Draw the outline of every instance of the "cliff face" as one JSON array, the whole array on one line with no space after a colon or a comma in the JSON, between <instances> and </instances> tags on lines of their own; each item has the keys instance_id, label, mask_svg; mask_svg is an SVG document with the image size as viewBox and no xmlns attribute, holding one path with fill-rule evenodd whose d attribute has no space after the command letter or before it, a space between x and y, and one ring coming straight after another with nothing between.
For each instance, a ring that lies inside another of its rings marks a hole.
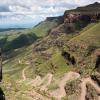
<instances>
[{"instance_id":1,"label":"cliff face","mask_svg":"<svg viewBox=\"0 0 100 100\"><path fill-rule=\"evenodd\" d=\"M55 20L61 24L61 22L62 24L64 20L63 16L58 16L60 17L48 17L47 16L46 21L51 21Z\"/></svg>"},{"instance_id":2,"label":"cliff face","mask_svg":"<svg viewBox=\"0 0 100 100\"><path fill-rule=\"evenodd\" d=\"M69 10L65 11L64 15L63 16L53 17L46 17L48 18L44 21L47 22L45 21L49 22L47 21L51 22L54 21L52 22L56 22L59 24L48 31L48 34L55 35L59 34L60 33L74 33L72 32L76 33L79 32L82 28L86 27L88 24L97 22L100 18L100 3L95 2L94 4L91 4L87 6L81 7L75 8L77 9Z\"/></svg>"},{"instance_id":3,"label":"cliff face","mask_svg":"<svg viewBox=\"0 0 100 100\"><path fill-rule=\"evenodd\" d=\"M83 19L87 21L92 22L90 21L94 22L99 19L100 19L100 3L97 3L96 1L96 3L88 5L89 6L79 7L77 8L72 10L66 11L65 10L64 17L64 21L68 23L69 21L69 23L72 22L73 22L78 19Z\"/></svg>"}]
</instances>

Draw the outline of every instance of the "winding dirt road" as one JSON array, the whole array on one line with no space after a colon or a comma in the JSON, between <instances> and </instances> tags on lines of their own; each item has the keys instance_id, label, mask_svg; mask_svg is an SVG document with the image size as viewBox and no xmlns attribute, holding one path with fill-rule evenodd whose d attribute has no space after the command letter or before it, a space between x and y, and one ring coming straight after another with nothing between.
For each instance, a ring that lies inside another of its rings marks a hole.
<instances>
[{"instance_id":1,"label":"winding dirt road","mask_svg":"<svg viewBox=\"0 0 100 100\"><path fill-rule=\"evenodd\" d=\"M67 72L61 80L60 79L58 86L59 84L59 89L58 89L51 93L52 96L56 98L56 100L61 100L62 97L66 96L66 93L64 87L66 85L66 81L67 82L71 80L74 80L80 77L80 74L73 72L68 72L68 74Z\"/></svg>"},{"instance_id":2,"label":"winding dirt road","mask_svg":"<svg viewBox=\"0 0 100 100\"><path fill-rule=\"evenodd\" d=\"M26 85L30 85L35 86L35 87L39 85L41 81L42 80L40 76L36 76L36 78L26 84Z\"/></svg>"},{"instance_id":3,"label":"winding dirt road","mask_svg":"<svg viewBox=\"0 0 100 100\"><path fill-rule=\"evenodd\" d=\"M40 87L40 90L43 90L41 91L45 90L46 91L47 90L47 86L51 84L52 79L53 75L49 73L43 78L39 77L41 76L36 76L36 78L32 81L27 84L27 85L31 85L36 87ZM30 96L34 99L32 100L52 100L42 95L34 90L33 90L29 92L28 91L28 96Z\"/></svg>"},{"instance_id":4,"label":"winding dirt road","mask_svg":"<svg viewBox=\"0 0 100 100\"><path fill-rule=\"evenodd\" d=\"M71 81L76 79L80 77L80 74L79 74L75 72L67 72L69 73L65 73L65 74L58 82L58 86L60 87L51 93L50 92L50 96L54 97L55 99L56 100L61 100L62 97L66 96L66 93L64 87L66 84L66 82L70 81L71 79ZM50 73L49 73L43 78L42 78L39 76L37 76L34 80L30 81L27 85L33 84L31 85L36 87L37 86L41 87L40 88L40 90L45 90L46 92L48 88L46 87L51 84L53 77L54 76ZM80 85L81 89L81 93L78 100L85 100L86 94L87 94L87 90L86 85L89 84L94 87L95 90L99 93L100 93L100 87L89 77L90 78L85 78L80 81L82 81ZM46 98L40 94L36 92L34 90L29 93L32 97L33 98L35 98L32 100L48 100L50 99ZM22 81L28 80L27 79L25 75L25 71L30 67L27 67L22 70L22 75L23 79Z\"/></svg>"},{"instance_id":5,"label":"winding dirt road","mask_svg":"<svg viewBox=\"0 0 100 100\"><path fill-rule=\"evenodd\" d=\"M35 91L32 91L27 93L28 96L33 98L33 100L52 100L48 98L44 96L43 96Z\"/></svg>"},{"instance_id":6,"label":"winding dirt road","mask_svg":"<svg viewBox=\"0 0 100 100\"><path fill-rule=\"evenodd\" d=\"M25 71L30 67L28 66L29 67L25 67L22 71L22 76L23 80L21 81L25 81L26 79Z\"/></svg>"},{"instance_id":7,"label":"winding dirt road","mask_svg":"<svg viewBox=\"0 0 100 100\"><path fill-rule=\"evenodd\" d=\"M31 85L37 87L35 86L40 86L41 88L41 90L47 90L47 86L51 84L53 77L54 76L50 73L49 73L43 78L39 77L41 76L36 76L36 78L31 81L27 83L27 85Z\"/></svg>"},{"instance_id":8,"label":"winding dirt road","mask_svg":"<svg viewBox=\"0 0 100 100\"><path fill-rule=\"evenodd\" d=\"M33 80L27 83L26 81L25 83L26 85L30 85L31 83L32 86L36 86L35 87L40 85L40 83L41 85L43 81L44 83L45 79L48 79L47 82L46 86L43 87L47 88L45 87L49 85L50 82L51 84L51 78L49 77L53 76L51 74L47 74L42 80L40 76L38 76ZM25 93L27 96L32 98L32 100L52 100L48 98L37 92L33 89L32 91L28 92L28 91ZM25 75L25 71L30 67L27 67L22 70L22 75L23 79L22 82L27 80L26 76Z\"/></svg>"},{"instance_id":9,"label":"winding dirt road","mask_svg":"<svg viewBox=\"0 0 100 100\"><path fill-rule=\"evenodd\" d=\"M26 81L27 78L26 77L25 72L29 67L30 66L26 67L22 70L22 79L17 82L22 84L22 82Z\"/></svg>"},{"instance_id":10,"label":"winding dirt road","mask_svg":"<svg viewBox=\"0 0 100 100\"><path fill-rule=\"evenodd\" d=\"M41 88L41 90L43 90L47 91L48 88L47 87L51 84L53 77L54 76L50 73L45 76L47 77L44 77L43 82L45 82L45 83Z\"/></svg>"},{"instance_id":11,"label":"winding dirt road","mask_svg":"<svg viewBox=\"0 0 100 100\"><path fill-rule=\"evenodd\" d=\"M80 86L81 86L81 94L79 98L79 100L87 100L85 99L86 95L87 91L86 93L87 90L86 85L89 84L94 87L95 90L99 93L100 93L100 87L89 77L90 78L86 78L82 79L82 82Z\"/></svg>"}]
</instances>

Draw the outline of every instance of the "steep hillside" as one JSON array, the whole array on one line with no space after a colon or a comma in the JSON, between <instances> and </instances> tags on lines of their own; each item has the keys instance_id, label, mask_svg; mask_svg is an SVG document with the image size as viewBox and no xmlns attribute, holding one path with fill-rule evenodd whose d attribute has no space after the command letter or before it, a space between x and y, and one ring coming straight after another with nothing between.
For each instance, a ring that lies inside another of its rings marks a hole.
<instances>
[{"instance_id":1,"label":"steep hillside","mask_svg":"<svg viewBox=\"0 0 100 100\"><path fill-rule=\"evenodd\" d=\"M98 17L95 21L94 21L90 19L90 15L89 16L89 21L86 16L85 14L85 20L83 14L80 19L80 17L75 17L77 15L73 15L70 10L71 15L72 17L71 18L69 13L64 19L64 16L60 17L47 18L46 21L42 22L36 26L32 29L27 29L20 32L22 33L17 34L17 33L12 35L9 33L8 37L2 38L1 36L1 40L0 45L4 48L5 47L8 52L4 52L3 57L4 57L3 62L3 83L1 86L4 92L7 99L8 100L63 100L76 100L99 100L100 96L100 41L100 22ZM86 6L81 9L93 6L91 7L98 5L98 3L94 3L96 4ZM4 47L2 43L5 43ZM9 51L13 49L13 52ZM94 12L93 14L92 16L94 16ZM76 10L79 9L78 7ZM4 42L7 41L7 43Z\"/></svg>"},{"instance_id":2,"label":"steep hillside","mask_svg":"<svg viewBox=\"0 0 100 100\"><path fill-rule=\"evenodd\" d=\"M42 37L48 35L49 31L53 28L56 27L61 23L63 23L62 19L63 21L62 17L50 17L52 18L47 18L46 20L42 22L37 25L31 30L28 32L34 32L37 36Z\"/></svg>"},{"instance_id":3,"label":"steep hillside","mask_svg":"<svg viewBox=\"0 0 100 100\"><path fill-rule=\"evenodd\" d=\"M99 29L100 25L100 22L95 24L94 25L84 32L83 32L78 36L72 39L68 42L68 45L71 45L69 46L74 48L76 46L78 47L76 48L75 49L76 52L78 48L79 49L81 49L81 50L79 50L81 53L82 50L83 48L84 52L86 50L89 52L91 51L88 51L90 46L92 50L92 46L93 47L95 47L93 49L96 50L94 49L100 48L100 27Z\"/></svg>"},{"instance_id":4,"label":"steep hillside","mask_svg":"<svg viewBox=\"0 0 100 100\"><path fill-rule=\"evenodd\" d=\"M89 69L93 70L95 68L96 64L96 59L97 61L99 54L100 56L100 27L99 29L100 25L100 21L99 23L93 24L91 24L89 28L87 29L89 30L82 31L82 33L78 36L75 37L70 40L67 44L68 47L70 52L72 53L70 54L74 54L75 58L76 58L77 62L79 65L80 66L84 68L85 70L89 68Z\"/></svg>"},{"instance_id":5,"label":"steep hillside","mask_svg":"<svg viewBox=\"0 0 100 100\"><path fill-rule=\"evenodd\" d=\"M51 29L54 27L55 27L61 23L59 19L58 21L59 17L56 17L51 20L48 20L48 19L42 22L33 28L32 29L28 29L18 30L19 29L4 32L0 32L0 47L4 50L2 51L7 51L17 49L31 44L37 40L38 38L46 36L50 30Z\"/></svg>"},{"instance_id":6,"label":"steep hillside","mask_svg":"<svg viewBox=\"0 0 100 100\"><path fill-rule=\"evenodd\" d=\"M19 49L14 52L17 55L12 58L10 58L6 61L4 61L4 79L9 83L5 83L5 85L7 85L11 84L12 90L13 88L13 94L15 95L10 95L9 92L5 86L2 86L7 98L19 98L19 100L24 99L22 98L27 98L30 100L28 93L22 91L26 90L27 92L30 91L32 92L34 90L38 93L50 98L49 99L53 97L52 96L57 100L56 98L56 94L57 90L55 89L59 89L60 84L59 79L61 78L64 82L65 80L65 79L63 75L67 75L65 76L68 77L67 74L69 71L74 71L78 73L80 73L81 77L93 75L100 76L96 74L98 72L92 72L95 66L95 61L97 57L98 53L96 55L95 53L99 48L99 42L100 44L99 37L99 27L100 23L92 23L83 29L78 35L74 34L69 34L63 33L57 36L55 36L50 34L49 36L45 37L41 40L36 42L35 44L31 45L26 48L24 47ZM65 97L62 99L74 100L70 98L77 98L77 93L79 94L80 87L77 85L82 83L80 83L81 78L77 79L75 77L75 80L69 81L66 79L68 82L66 85L66 91L69 90L66 94L66 95L64 91L60 90L58 91L63 93L62 98L64 94ZM54 79L52 85L51 83L46 87L45 86L46 82L49 78L48 73L52 74ZM25 96L21 98L18 96L14 96L18 94L19 91L21 93L18 95L22 95L22 93L28 97ZM35 85L33 90L33 84L34 86L36 81L37 82L41 85L35 87ZM76 64L72 62L72 58L74 57ZM44 90L41 89L47 88L47 91L47 92L43 92ZM94 97L98 97L96 90L95 93ZM16 90L18 86L20 87L20 89ZM79 87L74 91L75 88L74 87ZM11 80L7 80L9 79L7 78L8 76ZM24 84L21 87L20 84ZM63 84L61 88L62 90L63 88ZM94 44L93 47L90 45ZM12 84L12 80L13 81L14 84ZM91 90L91 86L90 88L89 92ZM28 85L26 84L30 84L30 86ZM52 95L48 94L48 92ZM95 44L95 49L94 47ZM90 51L93 50L92 52ZM85 67L83 66L86 65ZM10 68L11 70L8 69ZM42 78L41 80L39 79ZM73 95L70 94L72 93Z\"/></svg>"}]
</instances>

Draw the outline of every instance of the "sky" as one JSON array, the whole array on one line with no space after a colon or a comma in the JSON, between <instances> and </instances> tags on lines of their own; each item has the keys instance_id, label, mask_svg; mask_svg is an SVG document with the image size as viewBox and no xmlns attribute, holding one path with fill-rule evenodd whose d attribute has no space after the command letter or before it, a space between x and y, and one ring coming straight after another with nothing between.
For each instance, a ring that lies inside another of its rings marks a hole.
<instances>
[{"instance_id":1,"label":"sky","mask_svg":"<svg viewBox=\"0 0 100 100\"><path fill-rule=\"evenodd\" d=\"M76 8L76 7L85 5L90 4L94 2L100 2L100 0L0 0L0 28L4 28L17 27L32 27L37 24L41 21L45 20L47 16L48 17L51 17L56 16L63 15L64 11L69 9Z\"/></svg>"}]
</instances>

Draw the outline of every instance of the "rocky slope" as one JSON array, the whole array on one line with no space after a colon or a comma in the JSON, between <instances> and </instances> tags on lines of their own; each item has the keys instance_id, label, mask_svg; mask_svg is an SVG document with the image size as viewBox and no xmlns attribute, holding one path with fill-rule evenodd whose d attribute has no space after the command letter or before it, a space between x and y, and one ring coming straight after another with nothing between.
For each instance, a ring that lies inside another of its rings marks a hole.
<instances>
[{"instance_id":1,"label":"rocky slope","mask_svg":"<svg viewBox=\"0 0 100 100\"><path fill-rule=\"evenodd\" d=\"M29 31L30 32L39 34L35 37L39 37L36 40L26 47L22 45L20 48L15 48L14 47L13 52L6 52L4 55L3 68L4 78L2 86L3 89L7 100L73 100L73 98L76 100L99 100L100 98L100 43L100 28L99 13L95 18L95 20L93 20L87 14L83 15L84 14L80 15L75 14L77 10L78 9L82 9L78 8L74 10L74 13L72 13L72 10L68 11L65 12L64 16L61 17L47 18L47 20L41 23L34 28L30 30L26 31L28 36ZM87 9L87 7L92 7L94 10L94 5L99 8L98 3L96 3L82 8ZM92 13L94 14L90 16L94 16L96 14ZM15 37L14 42L16 39Z\"/></svg>"}]
</instances>

